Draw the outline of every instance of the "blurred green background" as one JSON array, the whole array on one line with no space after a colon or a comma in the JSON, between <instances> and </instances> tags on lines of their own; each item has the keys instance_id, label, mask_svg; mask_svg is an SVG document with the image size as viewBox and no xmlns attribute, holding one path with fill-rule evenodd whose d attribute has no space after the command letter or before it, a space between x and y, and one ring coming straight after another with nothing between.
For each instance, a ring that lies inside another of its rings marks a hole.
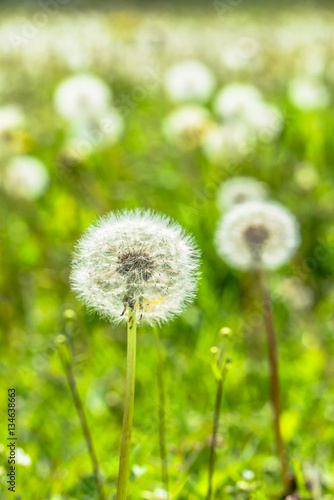
<instances>
[{"instance_id":1,"label":"blurred green background","mask_svg":"<svg viewBox=\"0 0 334 500\"><path fill-rule=\"evenodd\" d=\"M220 215L214 198L221 183L232 176L247 175L268 183L272 197L287 206L296 215L301 225L302 245L292 264L269 276L278 335L283 399L282 427L292 461L301 464L305 480L313 482L313 498L332 500L334 496L333 240L334 150L333 140L334 14L330 7L302 6L277 7L275 17L265 7L251 8L248 2L223 2L200 9L179 4L172 9L164 4L135 8L104 5L101 11L88 5L88 10L61 6L53 13L41 18L42 5L6 7L0 23L0 106L17 105L25 117L21 125L2 134L0 119L1 231L0 316L1 320L0 497L27 500L97 499L84 438L57 351L57 336L66 333L74 350L74 369L110 499L116 487L125 375L126 339L124 327L113 327L86 311L72 294L69 285L70 260L74 242L97 217L111 210L140 207L151 208L169 215L193 234L202 252L202 273L197 301L182 316L160 330L165 369L167 434L171 484L176 499L204 499L216 384L212 370L211 346L220 345L233 360L224 390L215 481L215 498L264 499L278 492L279 473L271 427L265 335L262 324L247 319L262 310L254 275L235 272L217 257L212 237ZM269 142L260 135L247 154L210 160L204 153L199 140L170 142L162 130L166 117L181 105L172 103L164 88L165 73L172 64L192 58L207 65L216 78L215 90L204 105L213 116L214 99L220 89L234 82L253 84L282 113L284 125L280 133ZM79 157L68 153L66 147L71 131L54 106L54 91L65 78L86 71L102 78L113 91L113 105L124 118L124 132L115 144ZM131 498L161 498L153 493L161 487L158 430L157 360L154 331L141 326L138 341L137 379L130 484ZM17 155L32 155L44 163L50 178L47 190L33 200L5 184L8 166ZM7 387L17 388L17 431L21 462L17 466L17 495L7 492ZM301 110L289 97L289 84L296 77L324 85L330 97L327 107ZM222 328L232 329L227 341L218 334Z\"/></svg>"}]
</instances>

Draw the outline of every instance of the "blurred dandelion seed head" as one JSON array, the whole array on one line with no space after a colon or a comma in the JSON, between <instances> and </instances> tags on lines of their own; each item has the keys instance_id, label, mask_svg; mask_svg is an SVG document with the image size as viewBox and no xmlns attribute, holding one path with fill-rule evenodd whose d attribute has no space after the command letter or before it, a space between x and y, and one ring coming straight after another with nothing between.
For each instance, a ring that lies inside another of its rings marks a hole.
<instances>
[{"instance_id":1,"label":"blurred dandelion seed head","mask_svg":"<svg viewBox=\"0 0 334 500\"><path fill-rule=\"evenodd\" d=\"M170 113L164 121L162 126L165 137L172 143L176 144L183 149L191 149L199 145L205 135L212 125L209 112L206 108L196 105L184 105Z\"/></svg>"},{"instance_id":2,"label":"blurred dandelion seed head","mask_svg":"<svg viewBox=\"0 0 334 500\"><path fill-rule=\"evenodd\" d=\"M309 77L298 77L291 81L289 87L289 96L292 103L296 108L302 111L311 111L323 109L329 105L331 100L328 88L324 85L320 79Z\"/></svg>"},{"instance_id":3,"label":"blurred dandelion seed head","mask_svg":"<svg viewBox=\"0 0 334 500\"><path fill-rule=\"evenodd\" d=\"M33 200L38 198L44 194L47 189L50 182L50 176L44 163L37 158L27 155L17 155L11 159L4 172L3 182L4 187L8 194L12 196L29 200Z\"/></svg>"},{"instance_id":4,"label":"blurred dandelion seed head","mask_svg":"<svg viewBox=\"0 0 334 500\"><path fill-rule=\"evenodd\" d=\"M255 104L261 102L262 96L259 90L254 86L246 84L232 83L221 90L215 99L214 108L216 114L224 118L234 118L242 116L246 113L250 113L252 111Z\"/></svg>"},{"instance_id":5,"label":"blurred dandelion seed head","mask_svg":"<svg viewBox=\"0 0 334 500\"><path fill-rule=\"evenodd\" d=\"M112 94L111 90L104 81L94 75L86 74L79 74L62 81L56 90L54 98L55 109L60 116L71 122L78 122L94 117L99 116L107 110L110 104Z\"/></svg>"},{"instance_id":6,"label":"blurred dandelion seed head","mask_svg":"<svg viewBox=\"0 0 334 500\"><path fill-rule=\"evenodd\" d=\"M127 307L135 308L138 312L138 318L149 324L164 322L181 313L185 306L193 301L196 292L199 262L199 252L196 248L192 238L184 232L180 226L167 217L150 211L136 210L108 214L91 227L78 243L73 259L71 279L73 289L88 307L98 311L100 315L116 323L126 322L126 315L122 314Z\"/></svg>"},{"instance_id":7,"label":"blurred dandelion seed head","mask_svg":"<svg viewBox=\"0 0 334 500\"><path fill-rule=\"evenodd\" d=\"M18 106L12 105L8 105L0 107L0 136L1 138L6 134L19 129L23 127L24 123L24 114Z\"/></svg>"},{"instance_id":8,"label":"blurred dandelion seed head","mask_svg":"<svg viewBox=\"0 0 334 500\"><path fill-rule=\"evenodd\" d=\"M183 62L177 63L168 70L165 76L164 86L167 94L171 101L176 102L185 102L189 101L200 102L205 102L210 98L215 86L215 77L209 68L204 64L198 61L187 60Z\"/></svg>"},{"instance_id":9,"label":"blurred dandelion seed head","mask_svg":"<svg viewBox=\"0 0 334 500\"><path fill-rule=\"evenodd\" d=\"M296 219L289 211L279 204L265 201L251 201L236 206L226 213L218 224L215 239L217 250L222 259L233 267L245 270L261 268L275 269L286 263L292 258L300 244L299 228Z\"/></svg>"},{"instance_id":10,"label":"blurred dandelion seed head","mask_svg":"<svg viewBox=\"0 0 334 500\"><path fill-rule=\"evenodd\" d=\"M218 209L222 210L231 208L236 205L250 201L257 200L261 200L266 198L268 194L268 188L266 184L251 177L243 176L237 176L229 179L222 183L217 192L216 201Z\"/></svg>"},{"instance_id":11,"label":"blurred dandelion seed head","mask_svg":"<svg viewBox=\"0 0 334 500\"><path fill-rule=\"evenodd\" d=\"M240 122L228 123L225 125L217 125L209 128L203 139L201 147L205 156L211 161L223 162L231 160L239 160L246 155L255 144L255 137L254 132L250 129L248 125L239 121Z\"/></svg>"}]
</instances>

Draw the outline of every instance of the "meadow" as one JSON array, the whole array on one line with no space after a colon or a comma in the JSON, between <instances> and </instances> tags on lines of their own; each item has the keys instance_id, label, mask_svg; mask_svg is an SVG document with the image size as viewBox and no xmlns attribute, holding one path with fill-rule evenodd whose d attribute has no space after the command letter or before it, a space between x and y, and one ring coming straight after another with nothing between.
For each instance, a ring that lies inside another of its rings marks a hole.
<instances>
[{"instance_id":1,"label":"meadow","mask_svg":"<svg viewBox=\"0 0 334 500\"><path fill-rule=\"evenodd\" d=\"M0 22L0 145L1 231L0 316L1 320L0 377L1 396L0 499L32 500L100 500L79 415L69 386L68 365L78 388L98 460L106 499L115 499L123 412L126 366L126 327L112 324L87 309L72 292L69 279L73 249L78 238L100 216L116 210L143 208L166 214L192 235L201 253L200 276L196 300L175 319L158 327L138 324L135 406L130 458L129 499L164 500L168 497L161 468L161 439L166 439L170 499L197 500L207 498L208 474L219 362L226 363L215 453L212 499L262 500L283 497L272 426L267 349L262 302L255 272L236 270L220 257L215 244L216 227L224 209L216 196L230 179L242 176L260 181L269 199L279 202L297 218L302 240L291 261L266 275L277 334L282 402L281 427L296 487L286 499L334 500L334 277L334 144L334 63L334 13L330 7L251 8L242 2L213 2L204 9L164 5L128 8L74 9L55 0L52 10L45 1L32 9L5 9ZM82 116L72 118L73 99L59 94L61 83L81 74L96 77L108 90L105 129L100 122L83 126ZM7 390L12 387L16 390L16 493L8 491ZM228 104L238 102L241 107L259 100L263 114L234 118L221 93L229 88ZM176 63L195 62L190 71L195 82L203 82L203 88L182 87L182 78L170 72ZM164 388L165 436L161 436L162 415L160 387ZM241 86L248 98L240 104Z\"/></svg>"}]
</instances>

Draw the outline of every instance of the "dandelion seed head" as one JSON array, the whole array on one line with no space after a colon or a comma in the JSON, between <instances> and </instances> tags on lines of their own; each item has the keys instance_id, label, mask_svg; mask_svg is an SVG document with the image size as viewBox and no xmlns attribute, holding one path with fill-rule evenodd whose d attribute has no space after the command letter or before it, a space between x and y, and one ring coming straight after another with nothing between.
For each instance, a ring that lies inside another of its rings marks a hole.
<instances>
[{"instance_id":1,"label":"dandelion seed head","mask_svg":"<svg viewBox=\"0 0 334 500\"><path fill-rule=\"evenodd\" d=\"M316 166L309 162L299 162L295 167L295 171L293 177L296 184L302 189L306 191L312 190L312 189L316 188L318 184L320 179L318 170Z\"/></svg>"},{"instance_id":2,"label":"dandelion seed head","mask_svg":"<svg viewBox=\"0 0 334 500\"><path fill-rule=\"evenodd\" d=\"M280 295L283 301L287 303L291 308L297 311L301 311L306 310L312 307L314 303L314 293L312 289L304 284L298 277L290 277L282 280L279 284L277 288L278 295Z\"/></svg>"},{"instance_id":3,"label":"dandelion seed head","mask_svg":"<svg viewBox=\"0 0 334 500\"><path fill-rule=\"evenodd\" d=\"M137 309L138 318L150 325L167 321L183 311L185 306L192 302L196 294L199 263L199 253L195 246L192 238L177 224L167 217L150 211L137 210L110 213L91 226L78 243L73 257L71 278L72 288L82 301L90 308L98 311L100 315L116 323L126 322L126 314L122 314L129 307Z\"/></svg>"},{"instance_id":4,"label":"dandelion seed head","mask_svg":"<svg viewBox=\"0 0 334 500\"><path fill-rule=\"evenodd\" d=\"M250 126L254 128L258 135L258 138L263 142L269 142L276 138L282 130L284 126L284 119L282 113L274 106L262 101L255 101L245 112L244 118Z\"/></svg>"},{"instance_id":5,"label":"dandelion seed head","mask_svg":"<svg viewBox=\"0 0 334 500\"><path fill-rule=\"evenodd\" d=\"M158 500L167 500L171 497L170 496L166 490L161 488L158 488L154 490L153 495L153 499Z\"/></svg>"},{"instance_id":6,"label":"dandelion seed head","mask_svg":"<svg viewBox=\"0 0 334 500\"><path fill-rule=\"evenodd\" d=\"M201 146L204 154L210 161L219 162L229 160L237 160L246 155L255 144L255 137L254 133L247 124L239 122L234 123L229 123L225 125L217 126L209 128L203 139Z\"/></svg>"},{"instance_id":7,"label":"dandelion seed head","mask_svg":"<svg viewBox=\"0 0 334 500\"><path fill-rule=\"evenodd\" d=\"M43 195L47 189L50 182L50 176L46 167L42 161L30 155L17 155L11 159L4 172L3 182L5 190L12 196L31 200L36 199Z\"/></svg>"},{"instance_id":8,"label":"dandelion seed head","mask_svg":"<svg viewBox=\"0 0 334 500\"><path fill-rule=\"evenodd\" d=\"M294 255L300 244L299 228L295 217L284 207L278 204L266 201L250 201L236 206L226 213L218 224L215 239L217 250L222 259L233 267L245 270L261 268L276 269L289 261Z\"/></svg>"},{"instance_id":9,"label":"dandelion seed head","mask_svg":"<svg viewBox=\"0 0 334 500\"><path fill-rule=\"evenodd\" d=\"M27 467L31 465L31 457L21 448L17 448L16 453L16 463Z\"/></svg>"},{"instance_id":10,"label":"dandelion seed head","mask_svg":"<svg viewBox=\"0 0 334 500\"><path fill-rule=\"evenodd\" d=\"M21 110L17 106L13 105L8 105L0 107L0 137L13 131L19 129L23 126L24 122L24 116Z\"/></svg>"},{"instance_id":11,"label":"dandelion seed head","mask_svg":"<svg viewBox=\"0 0 334 500\"><path fill-rule=\"evenodd\" d=\"M94 75L86 74L79 74L62 81L56 90L54 98L55 108L59 115L71 122L79 122L95 116L100 116L105 113L109 106L111 98L111 90L104 81Z\"/></svg>"},{"instance_id":12,"label":"dandelion seed head","mask_svg":"<svg viewBox=\"0 0 334 500\"><path fill-rule=\"evenodd\" d=\"M117 110L107 110L109 111L91 119L83 126L81 124L73 129L73 132L67 143L67 148L75 151L78 157L84 158L97 151L100 151L112 146L117 143L120 139L124 130L124 120Z\"/></svg>"},{"instance_id":13,"label":"dandelion seed head","mask_svg":"<svg viewBox=\"0 0 334 500\"><path fill-rule=\"evenodd\" d=\"M238 176L225 180L217 190L216 202L218 209L222 210L229 209L236 205L250 201L257 200L261 200L266 198L268 194L268 189L266 184L254 178L245 176Z\"/></svg>"},{"instance_id":14,"label":"dandelion seed head","mask_svg":"<svg viewBox=\"0 0 334 500\"><path fill-rule=\"evenodd\" d=\"M319 80L317 78L305 77L300 77L291 81L289 88L289 98L293 105L298 109L302 111L311 111L326 108L330 102L330 96L328 88Z\"/></svg>"},{"instance_id":15,"label":"dandelion seed head","mask_svg":"<svg viewBox=\"0 0 334 500\"><path fill-rule=\"evenodd\" d=\"M216 114L224 118L234 118L242 116L246 113L250 113L253 109L254 105L262 100L262 96L259 90L254 86L245 84L233 83L223 88L217 95L214 105L214 109Z\"/></svg>"},{"instance_id":16,"label":"dandelion seed head","mask_svg":"<svg viewBox=\"0 0 334 500\"><path fill-rule=\"evenodd\" d=\"M207 101L211 95L215 86L215 77L207 66L200 62L189 60L174 65L167 71L164 84L167 95L174 102L186 102L188 101L203 102Z\"/></svg>"},{"instance_id":17,"label":"dandelion seed head","mask_svg":"<svg viewBox=\"0 0 334 500\"><path fill-rule=\"evenodd\" d=\"M195 105L184 105L174 111L167 117L163 123L163 131L165 136L170 142L175 143L184 149L190 149L198 145L211 125L210 114L206 108Z\"/></svg>"}]
</instances>

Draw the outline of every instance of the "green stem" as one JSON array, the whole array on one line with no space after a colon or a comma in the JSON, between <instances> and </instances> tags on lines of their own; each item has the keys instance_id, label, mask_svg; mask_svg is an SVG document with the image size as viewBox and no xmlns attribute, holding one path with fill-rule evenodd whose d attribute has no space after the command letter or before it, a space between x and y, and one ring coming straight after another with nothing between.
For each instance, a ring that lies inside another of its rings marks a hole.
<instances>
[{"instance_id":1,"label":"green stem","mask_svg":"<svg viewBox=\"0 0 334 500\"><path fill-rule=\"evenodd\" d=\"M282 482L287 489L289 488L288 471L288 462L286 450L281 431L280 420L281 409L279 375L279 370L276 335L272 311L272 306L269 293L266 285L264 273L261 269L259 272L259 280L263 303L263 307L264 321L267 335L268 349L268 354L270 373L270 390L271 402L273 410L273 424L276 444L276 448L281 467Z\"/></svg>"},{"instance_id":2,"label":"green stem","mask_svg":"<svg viewBox=\"0 0 334 500\"><path fill-rule=\"evenodd\" d=\"M162 481L168 497L169 491L169 482L168 463L166 447L166 435L165 412L165 398L164 379L164 375L163 362L161 352L159 334L156 328L156 336L157 358L157 379L158 383L159 403L159 439L160 451L161 465Z\"/></svg>"},{"instance_id":3,"label":"green stem","mask_svg":"<svg viewBox=\"0 0 334 500\"><path fill-rule=\"evenodd\" d=\"M126 500L129 471L130 447L132 426L134 402L135 382L136 347L136 329L137 325L136 318L136 311L129 306L127 329L127 356L126 379L124 410L122 433L121 442L118 480L116 500Z\"/></svg>"},{"instance_id":4,"label":"green stem","mask_svg":"<svg viewBox=\"0 0 334 500\"><path fill-rule=\"evenodd\" d=\"M217 438L219 427L219 420L220 410L224 384L226 376L226 361L224 367L221 371L221 376L217 382L217 386L215 404L213 420L213 426L211 443L210 452L209 464L208 483L208 490L206 500L211 500L213 492L213 478L215 467L215 463L216 453L215 453L217 442Z\"/></svg>"},{"instance_id":5,"label":"green stem","mask_svg":"<svg viewBox=\"0 0 334 500\"><path fill-rule=\"evenodd\" d=\"M106 499L103 488L103 484L101 476L98 462L94 447L92 438L86 417L83 405L80 398L74 374L72 366L72 358L68 356L59 347L59 353L69 385L74 403L79 417L83 434L85 438L88 450L91 460L98 491L99 499L104 500Z\"/></svg>"}]
</instances>

